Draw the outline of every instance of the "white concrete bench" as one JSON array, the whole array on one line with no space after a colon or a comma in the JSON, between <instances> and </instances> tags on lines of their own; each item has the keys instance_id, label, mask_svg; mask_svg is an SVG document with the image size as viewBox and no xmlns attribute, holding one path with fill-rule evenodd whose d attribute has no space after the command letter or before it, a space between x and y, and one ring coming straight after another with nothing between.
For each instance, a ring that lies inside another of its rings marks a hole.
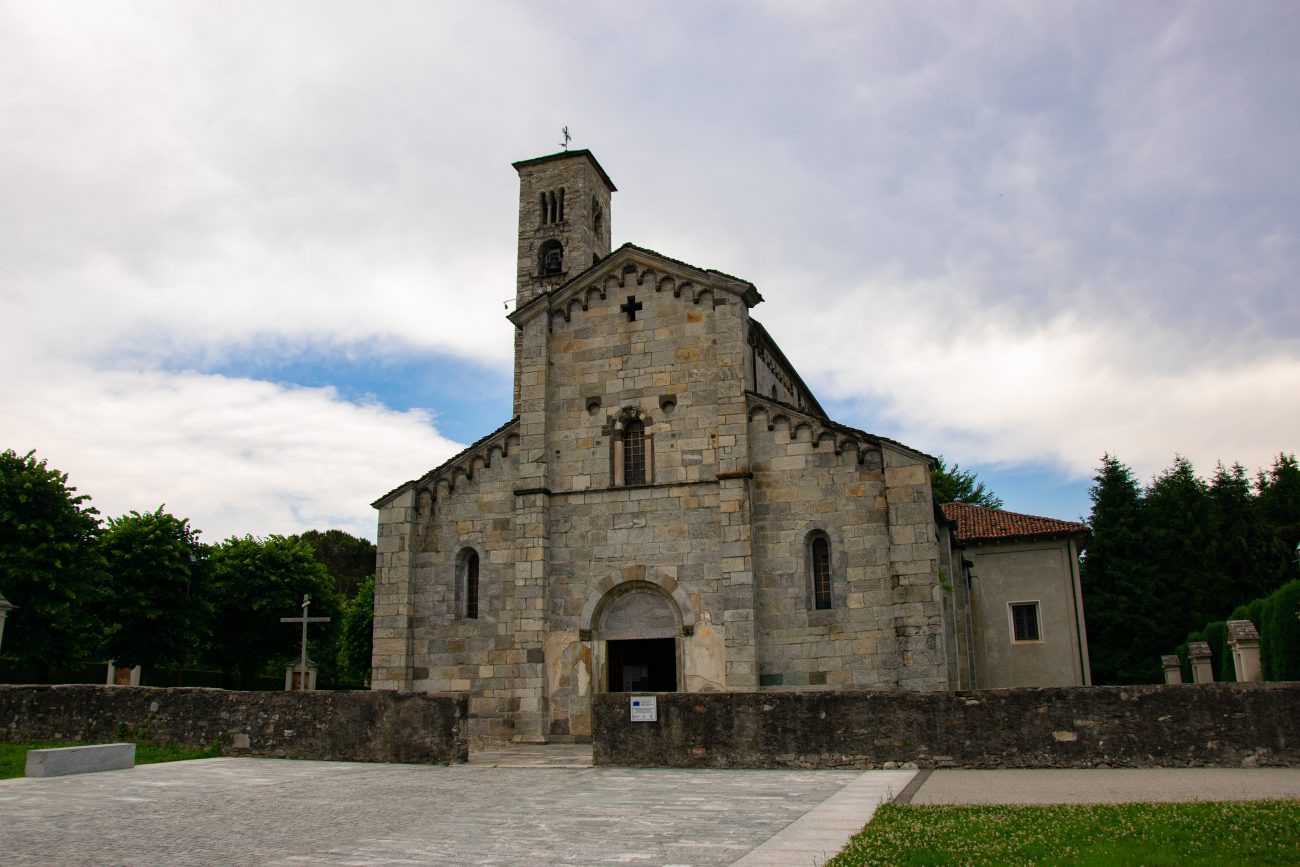
<instances>
[{"instance_id":1,"label":"white concrete bench","mask_svg":"<svg viewBox=\"0 0 1300 867\"><path fill-rule=\"evenodd\" d=\"M131 743L116 743L29 750L26 759L26 777L47 777L130 768L134 767L136 745Z\"/></svg>"}]
</instances>

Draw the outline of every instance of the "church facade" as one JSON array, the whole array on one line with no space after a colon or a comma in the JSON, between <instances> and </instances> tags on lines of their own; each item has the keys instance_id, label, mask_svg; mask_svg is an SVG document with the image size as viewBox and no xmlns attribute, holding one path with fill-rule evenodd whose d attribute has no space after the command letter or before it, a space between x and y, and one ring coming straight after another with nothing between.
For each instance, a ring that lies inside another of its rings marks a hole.
<instances>
[{"instance_id":1,"label":"church facade","mask_svg":"<svg viewBox=\"0 0 1300 867\"><path fill-rule=\"evenodd\" d=\"M934 502L929 473L934 459L906 445L831 421L767 331L749 314L762 298L752 283L630 244L611 249L611 180L589 151L567 151L514 164L520 179L514 385L514 418L446 463L380 497L372 688L468 693L472 732L536 741L589 737L591 694L603 691L755 691L767 689L951 689L989 684L977 610L980 597L957 525ZM1026 678L1086 683L1086 644L1072 640L1082 657ZM1072 624L1039 622L1039 633L1083 633L1081 600ZM1081 525L1067 525L1055 537L1077 539Z\"/></svg>"}]
</instances>

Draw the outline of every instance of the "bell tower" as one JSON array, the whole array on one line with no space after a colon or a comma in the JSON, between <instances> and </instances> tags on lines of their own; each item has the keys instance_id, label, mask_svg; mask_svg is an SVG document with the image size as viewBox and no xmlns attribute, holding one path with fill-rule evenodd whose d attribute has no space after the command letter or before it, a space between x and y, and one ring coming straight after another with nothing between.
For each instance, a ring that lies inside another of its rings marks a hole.
<instances>
[{"instance_id":1,"label":"bell tower","mask_svg":"<svg viewBox=\"0 0 1300 867\"><path fill-rule=\"evenodd\" d=\"M562 152L513 163L520 179L517 288L516 309L521 308L536 297L561 285L609 254L611 245L610 216L610 198L616 187L591 153L585 149Z\"/></svg>"}]
</instances>

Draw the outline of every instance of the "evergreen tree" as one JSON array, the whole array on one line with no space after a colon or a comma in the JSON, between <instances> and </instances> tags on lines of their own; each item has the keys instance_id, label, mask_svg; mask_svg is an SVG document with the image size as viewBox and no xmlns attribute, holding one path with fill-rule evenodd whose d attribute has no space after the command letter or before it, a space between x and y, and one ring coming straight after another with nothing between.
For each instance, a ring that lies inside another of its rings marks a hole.
<instances>
[{"instance_id":1,"label":"evergreen tree","mask_svg":"<svg viewBox=\"0 0 1300 867\"><path fill-rule=\"evenodd\" d=\"M1151 601L1159 614L1156 623L1159 643L1155 645L1155 654L1181 639L1189 627L1199 627L1222 616L1222 609L1232 604L1230 587L1212 559L1216 541L1213 532L1212 504L1207 484L1196 475L1193 465L1187 458L1176 455L1173 464L1156 477L1146 491L1142 506L1144 544L1142 553L1154 582Z\"/></svg>"},{"instance_id":2,"label":"evergreen tree","mask_svg":"<svg viewBox=\"0 0 1300 867\"><path fill-rule=\"evenodd\" d=\"M1108 453L1104 455L1089 493L1093 505L1089 522L1091 533L1080 569L1089 637L1090 666L1095 684L1156 682L1159 675L1159 654L1167 652L1154 642L1156 614L1151 604L1152 584L1143 552L1142 492L1129 467Z\"/></svg>"},{"instance_id":3,"label":"evergreen tree","mask_svg":"<svg viewBox=\"0 0 1300 867\"><path fill-rule=\"evenodd\" d=\"M978 480L975 471L962 471L958 463L948 468L942 455L936 459L935 465L931 472L932 488L937 502L942 503L956 502L1001 509L1004 505L1003 500L986 487L984 483Z\"/></svg>"},{"instance_id":4,"label":"evergreen tree","mask_svg":"<svg viewBox=\"0 0 1300 867\"><path fill-rule=\"evenodd\" d=\"M89 505L89 496L76 493L76 488L67 484L68 476L34 457L34 451L21 456L11 449L0 453L0 590L15 607L5 622L4 654L34 668L39 681L48 682L52 666L75 662L98 653L99 626L94 612L98 589L103 579L103 562L94 541L100 529L97 511Z\"/></svg>"},{"instance_id":5,"label":"evergreen tree","mask_svg":"<svg viewBox=\"0 0 1300 867\"><path fill-rule=\"evenodd\" d=\"M1225 579L1221 594L1214 602L1211 614L1215 618L1226 615L1233 607L1250 599L1269 594L1274 586L1269 573L1267 554L1271 543L1245 470L1240 463L1234 463L1230 469L1219 463L1209 485L1213 517L1213 561Z\"/></svg>"},{"instance_id":6,"label":"evergreen tree","mask_svg":"<svg viewBox=\"0 0 1300 867\"><path fill-rule=\"evenodd\" d=\"M1300 542L1300 467L1294 454L1278 454L1268 473L1260 471L1256 483L1260 518L1269 536L1269 547L1265 555L1269 576L1268 581L1270 590L1295 577L1296 544Z\"/></svg>"}]
</instances>

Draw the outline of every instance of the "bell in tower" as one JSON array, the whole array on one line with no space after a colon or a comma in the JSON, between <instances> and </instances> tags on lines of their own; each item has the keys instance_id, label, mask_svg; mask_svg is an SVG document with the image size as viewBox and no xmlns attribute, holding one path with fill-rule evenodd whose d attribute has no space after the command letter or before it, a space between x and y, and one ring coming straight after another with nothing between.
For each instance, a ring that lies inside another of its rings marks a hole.
<instances>
[{"instance_id":1,"label":"bell in tower","mask_svg":"<svg viewBox=\"0 0 1300 867\"><path fill-rule=\"evenodd\" d=\"M520 201L518 235L517 310L540 295L558 287L609 254L611 245L609 210L610 196L617 188L588 150L573 150L513 163L520 177Z\"/></svg>"}]
</instances>

